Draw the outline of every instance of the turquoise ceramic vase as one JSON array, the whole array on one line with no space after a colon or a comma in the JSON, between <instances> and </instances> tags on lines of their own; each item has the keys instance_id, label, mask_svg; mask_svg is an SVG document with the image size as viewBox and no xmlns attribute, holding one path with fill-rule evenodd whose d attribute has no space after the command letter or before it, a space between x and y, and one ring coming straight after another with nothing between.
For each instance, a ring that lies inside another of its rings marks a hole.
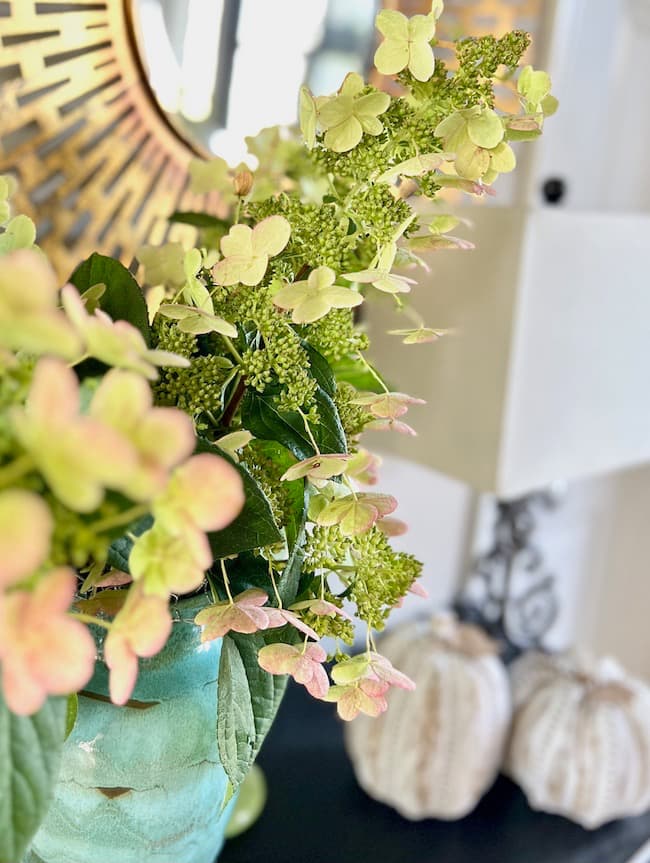
<instances>
[{"instance_id":1,"label":"turquoise ceramic vase","mask_svg":"<svg viewBox=\"0 0 650 863\"><path fill-rule=\"evenodd\" d=\"M225 805L228 781L219 759L216 734L218 688L217 681L222 640L200 644L200 629L191 622L206 601L203 596L182 600L175 609L176 618L170 639L161 653L149 660L141 660L137 684L130 701L123 707L113 706L108 698L108 672L104 663L98 660L94 676L79 700L78 720L65 746L60 776L52 804L23 863L213 863L220 850L234 798Z\"/></svg>"}]
</instances>

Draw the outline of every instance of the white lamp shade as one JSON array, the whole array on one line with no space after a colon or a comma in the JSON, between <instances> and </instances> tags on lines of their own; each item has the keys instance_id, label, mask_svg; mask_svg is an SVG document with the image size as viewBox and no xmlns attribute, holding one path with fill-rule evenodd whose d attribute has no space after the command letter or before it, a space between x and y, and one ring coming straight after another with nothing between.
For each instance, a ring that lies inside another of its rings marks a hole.
<instances>
[{"instance_id":1,"label":"white lamp shade","mask_svg":"<svg viewBox=\"0 0 650 863\"><path fill-rule=\"evenodd\" d=\"M510 498L548 484L633 465L650 459L650 284L649 273L650 217L642 214L573 212L550 208L530 209L478 207L469 211L475 228L461 232L477 245L472 252L443 251L428 257L432 270L413 290L413 304L431 327L452 327L457 331L433 345L397 346L397 338L384 330L408 325L384 304L367 304L372 347L392 385L427 400L427 407L414 408L410 416L419 436L414 440L394 435L381 441L382 448L407 455L482 490Z\"/></svg>"}]
</instances>

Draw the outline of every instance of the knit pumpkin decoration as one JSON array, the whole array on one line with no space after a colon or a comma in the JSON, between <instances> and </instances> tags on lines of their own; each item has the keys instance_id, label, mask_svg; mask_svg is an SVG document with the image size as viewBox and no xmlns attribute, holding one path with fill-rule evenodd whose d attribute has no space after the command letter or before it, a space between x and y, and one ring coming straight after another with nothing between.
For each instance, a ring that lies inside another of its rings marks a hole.
<instances>
[{"instance_id":1,"label":"knit pumpkin decoration","mask_svg":"<svg viewBox=\"0 0 650 863\"><path fill-rule=\"evenodd\" d=\"M346 727L346 745L359 783L370 796L393 807L406 818L417 820L429 817L444 819L459 819L472 810L495 778L501 762L511 715L508 676L493 643L478 627L458 622L453 615L444 613L423 624L409 623L393 630L381 643L381 651L393 664L416 682L416 691L392 691L389 711L374 719L360 716Z\"/></svg>"},{"instance_id":2,"label":"knit pumpkin decoration","mask_svg":"<svg viewBox=\"0 0 650 863\"><path fill-rule=\"evenodd\" d=\"M504 769L521 786L532 808L563 815L590 830L616 818L639 814L650 808L650 688L624 671L614 660L607 658L596 660L573 652L553 656L531 651L516 661L511 668L514 715L512 733Z\"/></svg>"}]
</instances>

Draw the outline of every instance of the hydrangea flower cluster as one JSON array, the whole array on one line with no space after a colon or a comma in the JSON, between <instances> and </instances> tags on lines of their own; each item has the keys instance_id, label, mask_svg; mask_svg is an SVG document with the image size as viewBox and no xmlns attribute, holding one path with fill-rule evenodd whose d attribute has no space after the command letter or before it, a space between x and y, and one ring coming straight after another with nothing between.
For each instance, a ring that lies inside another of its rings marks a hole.
<instances>
[{"instance_id":1,"label":"hydrangea flower cluster","mask_svg":"<svg viewBox=\"0 0 650 863\"><path fill-rule=\"evenodd\" d=\"M142 288L120 263L96 254L80 265L63 289L35 242L33 223L10 212L11 179L0 178L0 628L1 694L14 713L31 714L50 696L82 689L93 670L96 628L107 630L102 647L114 703L127 703L135 685L139 659L161 650L173 626L170 606L181 595L201 593L205 606L193 618L204 642L220 639L241 658L221 673L242 675L237 692L251 691L251 711L267 709L270 700L253 696L272 676L293 678L317 698L334 702L342 719L385 711L389 688L414 685L377 652L374 636L407 593L420 593L421 566L411 555L394 551L388 538L403 532L394 497L362 489L376 483L380 460L361 445L366 430L416 434L404 417L423 400L391 388L367 357L370 342L357 316L364 303L379 293L395 306L396 326L390 331L408 346L436 342L446 331L423 322L407 303L419 280L404 271L429 268L423 255L448 248L469 249L472 243L448 233L460 224L443 209L448 187L474 197L492 193L497 176L514 168L516 142L534 139L556 106L548 75L527 65L516 78L522 112L506 113L495 103L494 80L514 75L530 39L524 32L458 42L455 73L436 57L436 26L443 0L433 0L429 14L411 17L385 9L376 18L381 40L374 59L379 73L396 76L400 94L392 97L351 72L333 95L300 94L300 130L266 129L248 143L259 167L229 166L221 159L191 164L193 189L221 193L218 213L173 213L171 220L198 226L196 248L144 246L138 253ZM355 622L365 629L365 649L350 657ZM249 745L244 753L221 752L224 765L253 757ZM329 653L320 641L324 636L335 640Z\"/></svg>"},{"instance_id":2,"label":"hydrangea flower cluster","mask_svg":"<svg viewBox=\"0 0 650 863\"><path fill-rule=\"evenodd\" d=\"M72 282L59 290L56 276L42 253L33 245L34 231L24 229L26 216L9 219L9 179L0 177L5 231L14 237L0 256L0 386L3 408L0 458L0 665L2 696L9 709L22 716L39 710L49 695L66 695L82 689L93 673L97 647L88 625L108 629L103 652L111 674L111 694L116 704L126 703L135 685L139 657L151 656L162 648L171 630L170 593L185 593L200 586L212 561L206 533L226 526L239 514L244 502L243 481L232 465L216 454L193 454L197 440L191 419L177 408L155 406L150 381L158 377L158 366L189 367L186 357L149 347L144 335L131 321L113 319L97 305L107 286L93 286L82 295ZM153 523L136 538L130 557L132 587L119 591L123 603L112 620L86 613L79 608L80 573L106 573L112 540L146 519Z\"/></svg>"},{"instance_id":3,"label":"hydrangea flower cluster","mask_svg":"<svg viewBox=\"0 0 650 863\"><path fill-rule=\"evenodd\" d=\"M191 166L196 189L221 193L220 215L178 213L173 218L201 226L196 249L189 253L173 245L142 251L145 283L163 295L154 324L158 349L171 350L181 332L195 336L184 356L226 359L229 365L219 378L220 396L208 407L186 390L206 392L212 381L175 368L162 374L188 383L185 393L174 402L188 410L201 435L227 450L233 435L245 435L233 455L264 492L281 532L276 541L244 552L233 567L225 556L208 574L214 601L195 618L205 640L241 635L260 638L259 663L270 674L291 675L317 697L336 701L341 717L382 712L389 684L406 685L399 676L382 676L373 636L408 592L418 592L419 563L410 556L393 551L388 538L407 529L393 514L398 502L391 496L361 490L360 484L376 482L378 459L360 446L361 434L372 430L415 435L404 415L423 400L391 389L366 357L368 340L354 313L376 291L391 297L400 320L391 332L408 345L435 342L447 331L426 325L407 304L418 283L404 268L429 268L420 255L447 248L470 249L470 241L449 234L461 221L443 211L440 191L451 187L473 196L489 194L499 174L515 168L514 142L534 138L555 106L547 74L525 67L517 78L522 112L516 116L499 111L492 87L497 76L513 75L530 40L523 32L458 42L455 74L436 58L436 25L444 4L435 0L428 15L406 16L394 10L381 10L376 21L381 40L374 58L379 73L396 76L403 92L397 98L373 87L357 73L347 74L336 94L315 96L304 86L299 95L301 139L293 130L264 130L247 144L260 165L256 170L228 166L221 158ZM331 689L322 664L328 658L316 641L325 634L351 645L354 635L347 612L367 626L366 651L353 663L338 646L333 657ZM187 254L195 255L191 275L202 287L187 289ZM266 634L282 626L283 636L269 642ZM136 544L134 577L141 578ZM252 580L243 559L260 574ZM203 561L198 552L194 566L197 577Z\"/></svg>"}]
</instances>

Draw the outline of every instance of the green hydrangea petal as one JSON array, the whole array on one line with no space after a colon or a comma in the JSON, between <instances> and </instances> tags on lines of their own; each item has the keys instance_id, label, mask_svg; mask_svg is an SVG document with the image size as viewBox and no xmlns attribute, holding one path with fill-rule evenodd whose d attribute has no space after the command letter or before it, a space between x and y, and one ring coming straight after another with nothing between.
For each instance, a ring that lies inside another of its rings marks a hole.
<instances>
[{"instance_id":1,"label":"green hydrangea petal","mask_svg":"<svg viewBox=\"0 0 650 863\"><path fill-rule=\"evenodd\" d=\"M504 134L504 130L502 122L498 115L492 109L486 108L477 115L470 117L467 123L467 132L468 136L473 143L480 147L491 149L495 147L503 140Z\"/></svg>"},{"instance_id":2,"label":"green hydrangea petal","mask_svg":"<svg viewBox=\"0 0 650 863\"><path fill-rule=\"evenodd\" d=\"M375 53L374 58L374 63L379 72L385 75L390 75L395 74L403 70L409 64L409 46L407 41L397 41L388 39L380 44Z\"/></svg>"}]
</instances>

